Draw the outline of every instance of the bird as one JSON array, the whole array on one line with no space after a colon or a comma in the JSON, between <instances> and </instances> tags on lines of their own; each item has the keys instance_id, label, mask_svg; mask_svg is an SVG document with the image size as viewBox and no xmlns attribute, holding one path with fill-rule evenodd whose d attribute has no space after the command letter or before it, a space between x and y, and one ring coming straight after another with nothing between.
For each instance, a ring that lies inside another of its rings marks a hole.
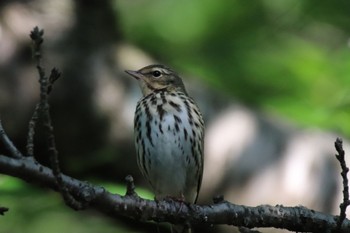
<instances>
[{"instance_id":1,"label":"bird","mask_svg":"<svg viewBox=\"0 0 350 233\"><path fill-rule=\"evenodd\" d=\"M124 71L128 74L137 79L143 95L141 99L137 102L134 120L134 135L138 166L142 174L149 183L155 194L155 200L161 200L169 198L188 203L196 203L201 185L203 176L204 154L204 123L202 115L197 105L192 98L188 95L181 77L173 70L163 65L156 64L144 67L136 71L130 70Z\"/></svg>"}]
</instances>

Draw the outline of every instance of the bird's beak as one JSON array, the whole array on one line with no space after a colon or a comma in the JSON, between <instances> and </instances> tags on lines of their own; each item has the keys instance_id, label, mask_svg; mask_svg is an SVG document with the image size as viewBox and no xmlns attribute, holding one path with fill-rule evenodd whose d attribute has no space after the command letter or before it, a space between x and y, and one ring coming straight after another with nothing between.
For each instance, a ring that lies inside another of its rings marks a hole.
<instances>
[{"instance_id":1,"label":"bird's beak","mask_svg":"<svg viewBox=\"0 0 350 233\"><path fill-rule=\"evenodd\" d=\"M144 75L138 72L139 71L125 70L126 73L132 76L138 80L143 78L144 76Z\"/></svg>"}]
</instances>

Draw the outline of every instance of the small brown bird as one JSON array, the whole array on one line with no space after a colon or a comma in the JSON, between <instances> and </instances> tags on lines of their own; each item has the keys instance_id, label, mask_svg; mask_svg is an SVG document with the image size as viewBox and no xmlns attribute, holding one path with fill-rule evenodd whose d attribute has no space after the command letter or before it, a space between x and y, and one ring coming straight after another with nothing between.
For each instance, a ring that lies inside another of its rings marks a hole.
<instances>
[{"instance_id":1,"label":"small brown bird","mask_svg":"<svg viewBox=\"0 0 350 233\"><path fill-rule=\"evenodd\" d=\"M172 70L162 65L149 65L137 71L126 70L126 72L138 80L144 97L137 104L134 122L134 131L138 165L143 175L149 182L155 193L157 201L169 197L182 200L191 203L195 203L197 199L201 184L203 171L203 152L204 124L202 116L199 109L191 97L188 96L181 78Z\"/></svg>"}]
</instances>

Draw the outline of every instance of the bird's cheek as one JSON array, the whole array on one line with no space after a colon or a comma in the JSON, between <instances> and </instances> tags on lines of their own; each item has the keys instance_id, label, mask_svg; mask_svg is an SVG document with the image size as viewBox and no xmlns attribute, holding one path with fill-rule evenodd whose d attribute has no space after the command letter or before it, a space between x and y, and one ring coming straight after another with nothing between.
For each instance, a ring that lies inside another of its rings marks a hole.
<instances>
[{"instance_id":1,"label":"bird's cheek","mask_svg":"<svg viewBox=\"0 0 350 233\"><path fill-rule=\"evenodd\" d=\"M139 83L140 86L143 94L145 96L151 93L152 91L152 90L148 83L147 84L144 80L140 80Z\"/></svg>"},{"instance_id":2,"label":"bird's cheek","mask_svg":"<svg viewBox=\"0 0 350 233\"><path fill-rule=\"evenodd\" d=\"M154 89L158 90L166 88L168 86L166 82L161 82L163 81L158 80L158 82L153 82L152 85L154 88Z\"/></svg>"}]
</instances>

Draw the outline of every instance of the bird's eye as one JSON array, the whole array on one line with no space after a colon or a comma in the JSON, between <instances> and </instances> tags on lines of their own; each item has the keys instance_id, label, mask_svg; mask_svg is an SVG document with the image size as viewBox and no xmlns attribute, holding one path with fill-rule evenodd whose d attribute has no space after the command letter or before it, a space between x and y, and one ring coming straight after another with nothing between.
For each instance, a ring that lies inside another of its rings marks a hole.
<instances>
[{"instance_id":1,"label":"bird's eye","mask_svg":"<svg viewBox=\"0 0 350 233\"><path fill-rule=\"evenodd\" d=\"M152 72L152 74L154 77L158 77L161 76L161 72L157 70L156 70Z\"/></svg>"}]
</instances>

